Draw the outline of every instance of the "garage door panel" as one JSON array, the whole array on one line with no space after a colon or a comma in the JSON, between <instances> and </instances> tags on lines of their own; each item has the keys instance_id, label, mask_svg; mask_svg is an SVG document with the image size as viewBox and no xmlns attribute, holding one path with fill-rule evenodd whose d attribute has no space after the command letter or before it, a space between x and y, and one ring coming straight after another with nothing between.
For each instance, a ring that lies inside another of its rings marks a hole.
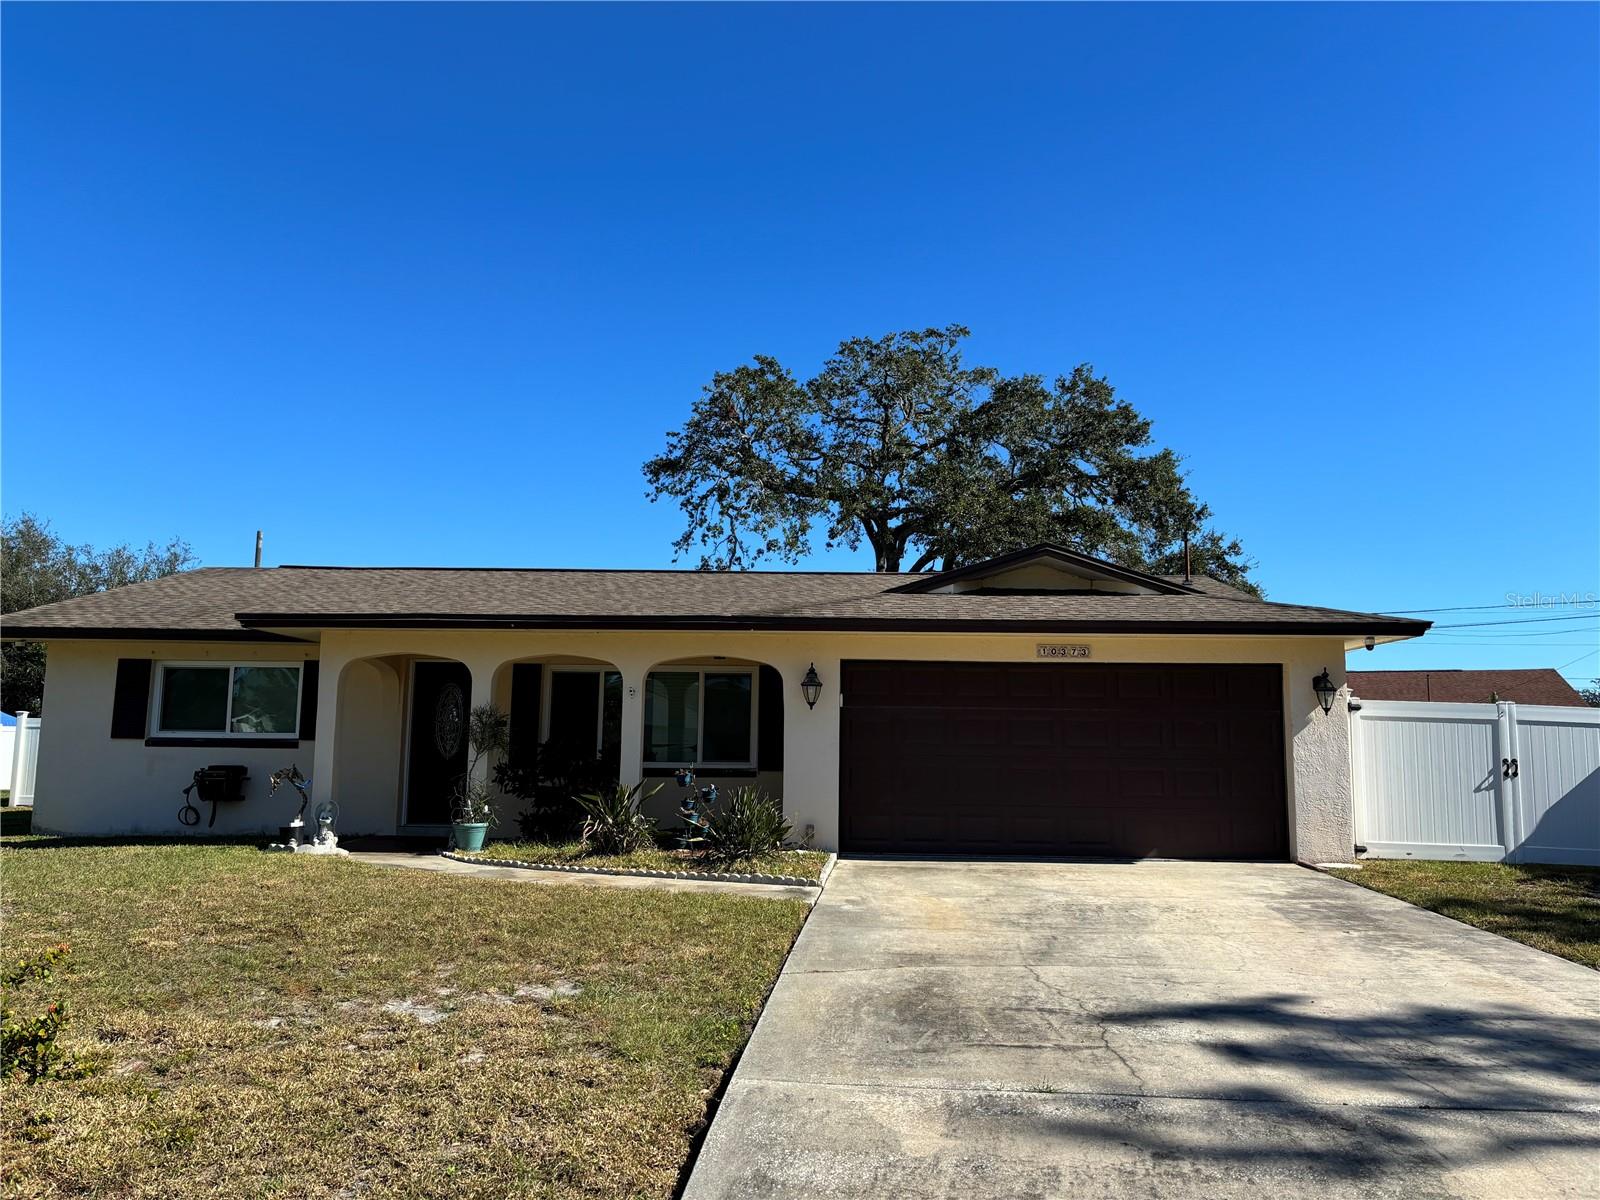
<instances>
[{"instance_id":1,"label":"garage door panel","mask_svg":"<svg viewBox=\"0 0 1600 1200\"><path fill-rule=\"evenodd\" d=\"M1172 726L1172 745L1179 750L1199 749L1222 751L1227 747L1231 732L1227 722L1217 717L1193 716L1174 719Z\"/></svg>"},{"instance_id":2,"label":"garage door panel","mask_svg":"<svg viewBox=\"0 0 1600 1200\"><path fill-rule=\"evenodd\" d=\"M1007 824L1003 845L1024 852L1060 853L1059 847L1063 841L1061 823L1054 814L1038 813L1017 816Z\"/></svg>"},{"instance_id":3,"label":"garage door panel","mask_svg":"<svg viewBox=\"0 0 1600 1200\"><path fill-rule=\"evenodd\" d=\"M1072 715L1059 719L1059 745L1065 749L1108 749L1112 743L1112 723L1103 717Z\"/></svg>"},{"instance_id":4,"label":"garage door panel","mask_svg":"<svg viewBox=\"0 0 1600 1200\"><path fill-rule=\"evenodd\" d=\"M956 751L971 750L1003 752L1007 741L1007 721L1003 715L994 713L977 714L964 713L953 718L950 724L950 748Z\"/></svg>"},{"instance_id":5,"label":"garage door panel","mask_svg":"<svg viewBox=\"0 0 1600 1200\"><path fill-rule=\"evenodd\" d=\"M1116 822L1111 812L1104 809L1083 809L1069 808L1063 810L1060 822L1065 853L1093 853L1112 850L1118 841L1115 835Z\"/></svg>"},{"instance_id":6,"label":"garage door panel","mask_svg":"<svg viewBox=\"0 0 1600 1200\"><path fill-rule=\"evenodd\" d=\"M1275 665L1254 670L1230 672L1226 677L1226 701L1232 706L1257 708L1276 714L1281 711L1281 669Z\"/></svg>"},{"instance_id":7,"label":"garage door panel","mask_svg":"<svg viewBox=\"0 0 1600 1200\"><path fill-rule=\"evenodd\" d=\"M1279 815L1276 810L1283 800L1279 781L1281 777L1269 768L1237 765L1231 768L1228 775L1229 787L1232 793L1248 804L1248 810L1255 812L1263 812L1270 816Z\"/></svg>"},{"instance_id":8,"label":"garage door panel","mask_svg":"<svg viewBox=\"0 0 1600 1200\"><path fill-rule=\"evenodd\" d=\"M1113 724L1114 743L1119 749L1140 751L1164 748L1171 739L1170 721L1160 718L1128 714Z\"/></svg>"},{"instance_id":9,"label":"garage door panel","mask_svg":"<svg viewBox=\"0 0 1600 1200\"><path fill-rule=\"evenodd\" d=\"M1019 748L1044 748L1052 746L1062 740L1061 727L1055 718L1047 714L1023 713L1005 723L1006 738L1009 745Z\"/></svg>"},{"instance_id":10,"label":"garage door panel","mask_svg":"<svg viewBox=\"0 0 1600 1200\"><path fill-rule=\"evenodd\" d=\"M1070 804L1078 807L1108 803L1110 798L1117 794L1117 783L1110 763L1075 763L1062 770L1062 794Z\"/></svg>"},{"instance_id":11,"label":"garage door panel","mask_svg":"<svg viewBox=\"0 0 1600 1200\"><path fill-rule=\"evenodd\" d=\"M1171 674L1171 697L1178 705L1186 706L1215 704L1226 699L1227 680L1208 669L1178 669Z\"/></svg>"},{"instance_id":12,"label":"garage door panel","mask_svg":"<svg viewBox=\"0 0 1600 1200\"><path fill-rule=\"evenodd\" d=\"M1114 677L1102 672L1076 670L1074 665L1064 665L1057 668L1062 672L1055 685L1055 694L1065 704L1076 706L1089 702L1103 705L1113 698ZM1051 670L1049 666L1032 668L1041 672Z\"/></svg>"},{"instance_id":13,"label":"garage door panel","mask_svg":"<svg viewBox=\"0 0 1600 1200\"><path fill-rule=\"evenodd\" d=\"M949 739L949 720L945 715L935 711L910 711L901 716L894 724L893 739L895 746L902 748L935 748L945 745Z\"/></svg>"},{"instance_id":14,"label":"garage door panel","mask_svg":"<svg viewBox=\"0 0 1600 1200\"><path fill-rule=\"evenodd\" d=\"M1280 722L1275 714L1271 716L1259 716L1230 719L1226 726L1228 748L1238 756L1257 756L1276 751L1281 744L1282 731Z\"/></svg>"},{"instance_id":15,"label":"garage door panel","mask_svg":"<svg viewBox=\"0 0 1600 1200\"><path fill-rule=\"evenodd\" d=\"M1280 670L1277 666L1110 664L845 663L843 669L841 788L843 847L855 851L1283 857L1286 827Z\"/></svg>"},{"instance_id":16,"label":"garage door panel","mask_svg":"<svg viewBox=\"0 0 1600 1200\"><path fill-rule=\"evenodd\" d=\"M1121 701L1162 701L1170 696L1171 677L1151 670L1134 670L1127 667L1118 667L1115 677L1117 681L1117 698Z\"/></svg>"},{"instance_id":17,"label":"garage door panel","mask_svg":"<svg viewBox=\"0 0 1600 1200\"><path fill-rule=\"evenodd\" d=\"M1114 804L1120 799L1124 803L1148 807L1151 803L1164 801L1171 793L1170 770L1159 766L1121 766L1114 771L1115 786L1112 794L1102 797L1102 802Z\"/></svg>"},{"instance_id":18,"label":"garage door panel","mask_svg":"<svg viewBox=\"0 0 1600 1200\"><path fill-rule=\"evenodd\" d=\"M974 702L998 699L1004 697L1005 679L995 672L964 670L955 673L948 683L943 694L962 702Z\"/></svg>"},{"instance_id":19,"label":"garage door panel","mask_svg":"<svg viewBox=\"0 0 1600 1200\"><path fill-rule=\"evenodd\" d=\"M1220 767L1207 768L1179 768L1174 770L1172 776L1174 798L1180 800L1213 800L1222 796L1225 785L1225 776L1230 773Z\"/></svg>"},{"instance_id":20,"label":"garage door panel","mask_svg":"<svg viewBox=\"0 0 1600 1200\"><path fill-rule=\"evenodd\" d=\"M1007 669L1004 673L1004 694L1009 700L1033 707L1033 702L1045 701L1044 707L1049 707L1058 699L1059 693L1058 681L1047 673L1024 669Z\"/></svg>"}]
</instances>

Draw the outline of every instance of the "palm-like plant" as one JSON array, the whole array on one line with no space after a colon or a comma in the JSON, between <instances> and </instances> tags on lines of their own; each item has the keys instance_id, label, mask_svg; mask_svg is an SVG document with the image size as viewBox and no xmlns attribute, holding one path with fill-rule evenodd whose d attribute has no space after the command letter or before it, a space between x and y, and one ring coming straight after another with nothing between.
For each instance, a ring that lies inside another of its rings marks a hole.
<instances>
[{"instance_id":1,"label":"palm-like plant","mask_svg":"<svg viewBox=\"0 0 1600 1200\"><path fill-rule=\"evenodd\" d=\"M741 787L728 795L708 816L702 843L702 857L711 864L726 866L756 859L780 851L791 832L791 824L784 818L781 802L752 787Z\"/></svg>"},{"instance_id":2,"label":"palm-like plant","mask_svg":"<svg viewBox=\"0 0 1600 1200\"><path fill-rule=\"evenodd\" d=\"M509 746L509 716L491 703L473 707L469 715L468 728L469 756L467 770L457 779L453 797L453 820L460 824L492 824L495 819L492 787L479 775L478 768L485 757L503 754Z\"/></svg>"},{"instance_id":3,"label":"palm-like plant","mask_svg":"<svg viewBox=\"0 0 1600 1200\"><path fill-rule=\"evenodd\" d=\"M661 784L656 784L647 791L642 781L630 787L619 783L610 789L580 795L576 800L586 814L582 829L582 839L592 853L605 855L630 853L654 845L655 822L642 811L643 802L660 790Z\"/></svg>"}]
</instances>

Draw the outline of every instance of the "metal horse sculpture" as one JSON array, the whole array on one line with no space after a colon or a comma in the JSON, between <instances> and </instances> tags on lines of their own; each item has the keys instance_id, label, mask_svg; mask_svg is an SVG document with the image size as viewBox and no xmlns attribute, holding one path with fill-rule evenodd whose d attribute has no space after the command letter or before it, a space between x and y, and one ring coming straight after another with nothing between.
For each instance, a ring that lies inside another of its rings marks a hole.
<instances>
[{"instance_id":1,"label":"metal horse sculpture","mask_svg":"<svg viewBox=\"0 0 1600 1200\"><path fill-rule=\"evenodd\" d=\"M300 804L296 814L290 825L292 843L297 844L300 839L300 832L304 825L303 816L311 795L311 781L299 772L297 764L273 772L269 777L269 795L276 793L280 786L286 783L293 787L300 795Z\"/></svg>"}]
</instances>

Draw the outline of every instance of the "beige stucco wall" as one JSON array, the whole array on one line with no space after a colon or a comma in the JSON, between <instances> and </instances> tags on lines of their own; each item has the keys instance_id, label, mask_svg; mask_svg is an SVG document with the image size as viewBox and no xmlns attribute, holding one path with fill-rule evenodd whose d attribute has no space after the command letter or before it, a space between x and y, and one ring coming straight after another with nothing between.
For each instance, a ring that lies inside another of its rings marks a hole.
<instances>
[{"instance_id":1,"label":"beige stucco wall","mask_svg":"<svg viewBox=\"0 0 1600 1200\"><path fill-rule=\"evenodd\" d=\"M779 781L787 813L797 828L813 824L819 847L836 848L839 834L839 665L846 659L1036 661L1036 635L473 631L337 631L324 634L313 773L318 799L332 795L342 803L344 832L391 831L397 822L403 673L391 665L416 655L459 659L472 671L473 702L508 703L507 662L566 655L614 663L624 681L622 764L627 782L637 781L642 743L642 682L647 671L664 662L722 656L768 664L779 671L785 687L785 769ZM218 761L242 761L252 768L251 801L219 816L217 829L275 829L283 806L263 804L265 774L286 757L279 751L151 748L108 739L115 660L137 652L159 658L198 657L195 645L57 643L51 646L39 774L40 825L72 832L149 832L175 830L179 789L196 766ZM1342 685L1345 646L1340 638L1051 636L1091 646L1092 661L1274 663L1282 668L1291 853L1306 862L1348 858L1353 842L1347 715L1342 701L1325 717L1310 684L1324 667ZM813 662L825 685L816 710L806 708L798 682ZM211 648L216 657L289 658L284 648ZM671 811L677 791L669 779L656 807ZM313 747L301 745L302 770ZM298 653L317 657L317 646Z\"/></svg>"},{"instance_id":2,"label":"beige stucco wall","mask_svg":"<svg viewBox=\"0 0 1600 1200\"><path fill-rule=\"evenodd\" d=\"M293 816L300 799L291 787L269 798L267 777L275 770L296 763L308 775L313 769L314 749L307 740L294 747L147 747L142 740L110 738L117 659L140 657L170 661L301 661L318 656L316 646L132 642L57 642L49 644L36 787L34 830L85 835L174 833L222 835L276 830ZM201 825L183 828L176 816L184 802L181 791L197 768L216 763L240 763L250 770L244 803L219 805L215 827L207 829L210 805L201 803Z\"/></svg>"}]
</instances>

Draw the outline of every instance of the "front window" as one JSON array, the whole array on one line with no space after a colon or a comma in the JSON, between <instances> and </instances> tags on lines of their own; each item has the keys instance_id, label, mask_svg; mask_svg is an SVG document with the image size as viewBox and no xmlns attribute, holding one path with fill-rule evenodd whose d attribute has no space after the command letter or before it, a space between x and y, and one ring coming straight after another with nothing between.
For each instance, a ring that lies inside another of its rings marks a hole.
<instances>
[{"instance_id":1,"label":"front window","mask_svg":"<svg viewBox=\"0 0 1600 1200\"><path fill-rule=\"evenodd\" d=\"M647 677L644 701L644 762L659 766L686 765L748 767L754 764L753 676L750 671L708 670L676 670L653 672Z\"/></svg>"},{"instance_id":2,"label":"front window","mask_svg":"<svg viewBox=\"0 0 1600 1200\"><path fill-rule=\"evenodd\" d=\"M298 665L268 664L163 664L160 670L156 733L217 736L271 736L292 738L298 735L302 667Z\"/></svg>"}]
</instances>

